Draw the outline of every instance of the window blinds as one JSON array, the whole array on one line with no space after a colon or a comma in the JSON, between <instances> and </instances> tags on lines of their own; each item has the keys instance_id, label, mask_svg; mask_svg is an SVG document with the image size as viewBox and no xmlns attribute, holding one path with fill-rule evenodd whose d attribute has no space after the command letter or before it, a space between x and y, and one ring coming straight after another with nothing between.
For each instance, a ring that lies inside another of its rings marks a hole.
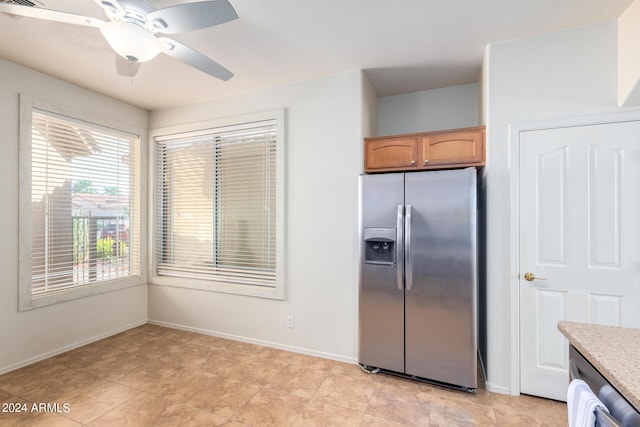
<instances>
[{"instance_id":1,"label":"window blinds","mask_svg":"<svg viewBox=\"0 0 640 427\"><path fill-rule=\"evenodd\" d=\"M46 111L34 109L32 115L31 152L31 273L31 293L35 296L120 278L139 275L139 249L136 243L139 235L139 163L138 137L112 129L62 116Z\"/></svg>"},{"instance_id":2,"label":"window blinds","mask_svg":"<svg viewBox=\"0 0 640 427\"><path fill-rule=\"evenodd\" d=\"M270 120L156 138L155 163L156 206L155 229L155 260L158 275L199 279L242 285L275 287L276 275L276 120Z\"/></svg>"}]
</instances>

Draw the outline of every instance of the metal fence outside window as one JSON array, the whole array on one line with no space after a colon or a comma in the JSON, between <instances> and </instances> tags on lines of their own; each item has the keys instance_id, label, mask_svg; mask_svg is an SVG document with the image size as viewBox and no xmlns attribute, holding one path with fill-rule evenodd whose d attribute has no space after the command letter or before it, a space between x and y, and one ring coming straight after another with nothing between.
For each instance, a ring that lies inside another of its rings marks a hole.
<instances>
[{"instance_id":1,"label":"metal fence outside window","mask_svg":"<svg viewBox=\"0 0 640 427\"><path fill-rule=\"evenodd\" d=\"M129 248L129 231L127 225L122 217L104 216L73 216L72 220L73 240L73 255L74 267L73 276L74 284L81 285L128 276L131 262Z\"/></svg>"}]
</instances>

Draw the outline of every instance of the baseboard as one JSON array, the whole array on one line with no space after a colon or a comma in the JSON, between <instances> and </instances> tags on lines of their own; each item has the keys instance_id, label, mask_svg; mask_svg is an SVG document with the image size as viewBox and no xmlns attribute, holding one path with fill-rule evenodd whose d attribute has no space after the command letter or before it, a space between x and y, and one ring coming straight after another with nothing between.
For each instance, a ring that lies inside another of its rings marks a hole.
<instances>
[{"instance_id":1,"label":"baseboard","mask_svg":"<svg viewBox=\"0 0 640 427\"><path fill-rule=\"evenodd\" d=\"M510 395L512 394L510 388L493 384L489 381L485 381L485 387L487 391L494 392L494 393Z\"/></svg>"},{"instance_id":2,"label":"baseboard","mask_svg":"<svg viewBox=\"0 0 640 427\"><path fill-rule=\"evenodd\" d=\"M125 331L148 323L146 319L145 319L127 325L123 327L80 341L74 343L28 359L22 361L5 367L0 367L0 375L30 365L57 355L86 345Z\"/></svg>"},{"instance_id":3,"label":"baseboard","mask_svg":"<svg viewBox=\"0 0 640 427\"><path fill-rule=\"evenodd\" d=\"M168 322L149 319L147 323L170 328L192 332L216 337L273 348L322 358L352 364L357 364L357 358L330 353L294 346L282 344L264 340L256 339L225 333L178 324Z\"/></svg>"}]
</instances>

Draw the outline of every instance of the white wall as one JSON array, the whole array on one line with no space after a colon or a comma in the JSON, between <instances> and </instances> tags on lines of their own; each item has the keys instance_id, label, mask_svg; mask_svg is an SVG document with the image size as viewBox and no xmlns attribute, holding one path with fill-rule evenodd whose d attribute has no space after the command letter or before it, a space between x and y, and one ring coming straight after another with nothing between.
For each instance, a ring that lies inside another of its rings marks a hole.
<instances>
[{"instance_id":1,"label":"white wall","mask_svg":"<svg viewBox=\"0 0 640 427\"><path fill-rule=\"evenodd\" d=\"M477 83L423 91L399 95L378 98L378 132L379 136L468 127L477 126L479 118L479 92Z\"/></svg>"},{"instance_id":2,"label":"white wall","mask_svg":"<svg viewBox=\"0 0 640 427\"><path fill-rule=\"evenodd\" d=\"M254 342L351 361L357 358L357 251L357 178L362 169L362 154L363 98L362 72L355 71L234 96L194 105L152 112L150 116L151 129L281 108L286 108L286 218L285 301L153 285L149 285L149 321ZM295 329L286 328L285 315L295 315Z\"/></svg>"},{"instance_id":3,"label":"white wall","mask_svg":"<svg viewBox=\"0 0 640 427\"><path fill-rule=\"evenodd\" d=\"M619 45L618 52L618 61L619 66L618 75L619 80L618 85L619 90L618 99L619 105L627 107L632 106L640 106L640 56L637 54L640 49L640 0L635 0L628 8L618 19L618 41Z\"/></svg>"},{"instance_id":4,"label":"white wall","mask_svg":"<svg viewBox=\"0 0 640 427\"><path fill-rule=\"evenodd\" d=\"M378 99L376 91L367 77L366 73L362 72L362 106L363 124L362 122L363 138L377 136L378 130Z\"/></svg>"},{"instance_id":5,"label":"white wall","mask_svg":"<svg viewBox=\"0 0 640 427\"><path fill-rule=\"evenodd\" d=\"M511 388L511 352L518 344L512 337L512 326L510 316L512 289L510 269L510 256L517 248L510 248L510 197L509 128L510 124L550 119L593 115L620 111L617 106L617 23L614 21L525 39L489 45L486 51L483 82L488 144L486 174L487 238L488 330L488 387L495 391L519 393Z\"/></svg>"},{"instance_id":6,"label":"white wall","mask_svg":"<svg viewBox=\"0 0 640 427\"><path fill-rule=\"evenodd\" d=\"M18 168L19 138L19 93L24 93L38 99L55 102L75 110L86 111L101 117L143 129L147 127L148 114L144 111L34 71L0 59L0 121L2 153L0 157L0 170L2 174L2 184L0 188L0 223L3 229L0 245L0 349L0 373L16 368L85 342L146 322L147 300L145 285L18 313L18 226L19 172Z\"/></svg>"}]
</instances>

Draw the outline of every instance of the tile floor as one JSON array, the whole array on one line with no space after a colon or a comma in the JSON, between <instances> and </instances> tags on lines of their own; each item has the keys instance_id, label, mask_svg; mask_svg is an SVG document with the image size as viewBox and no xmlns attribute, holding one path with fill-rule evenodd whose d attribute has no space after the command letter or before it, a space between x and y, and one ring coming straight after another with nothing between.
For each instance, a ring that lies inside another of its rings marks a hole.
<instances>
[{"instance_id":1,"label":"tile floor","mask_svg":"<svg viewBox=\"0 0 640 427\"><path fill-rule=\"evenodd\" d=\"M491 393L481 389L474 395L383 375L365 374L358 366L152 325L145 325L0 376L0 425L89 426L282 426L567 426L566 404L527 396L514 397Z\"/></svg>"}]
</instances>

